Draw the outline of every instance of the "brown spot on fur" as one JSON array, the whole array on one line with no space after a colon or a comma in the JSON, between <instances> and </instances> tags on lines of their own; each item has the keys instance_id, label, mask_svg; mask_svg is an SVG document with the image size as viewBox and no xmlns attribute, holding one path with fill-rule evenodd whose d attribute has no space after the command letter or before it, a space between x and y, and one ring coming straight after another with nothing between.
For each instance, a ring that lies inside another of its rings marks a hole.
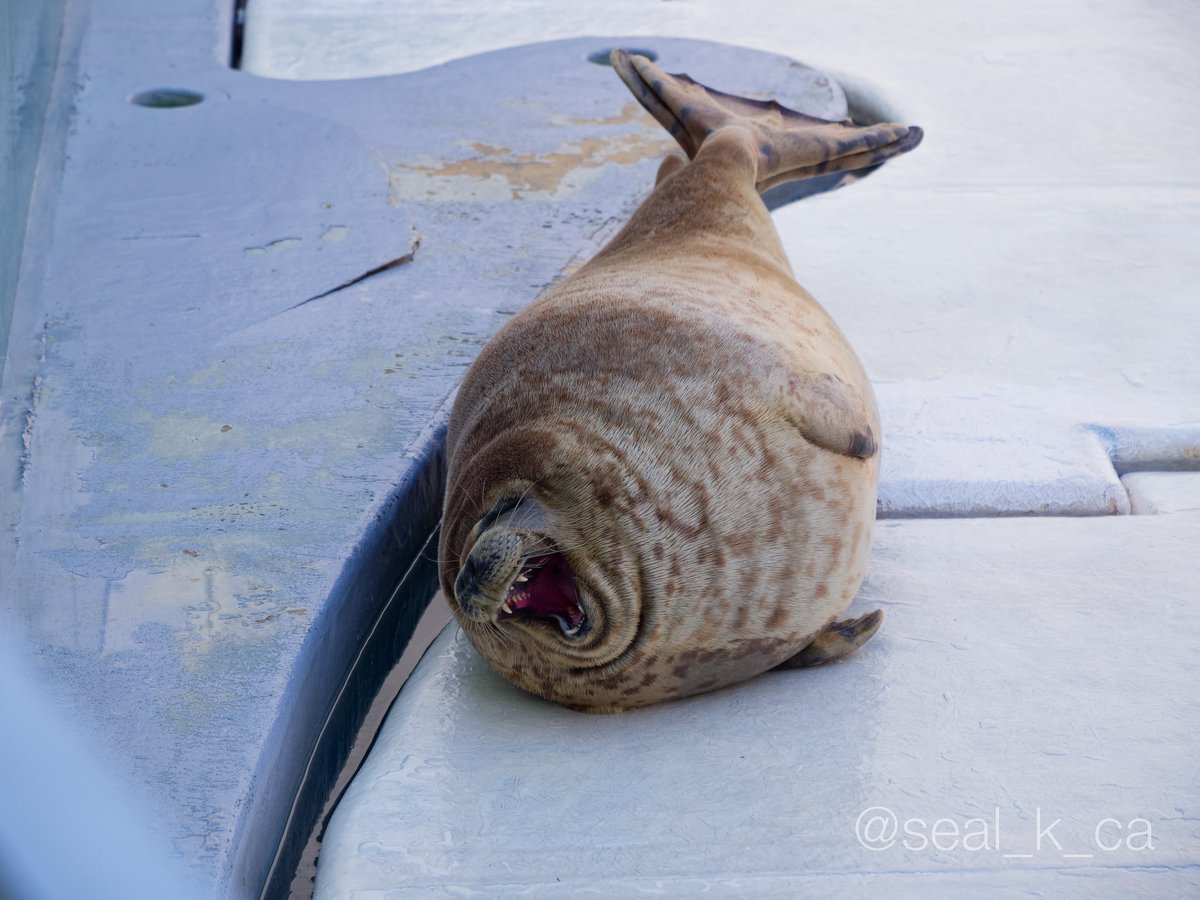
<instances>
[{"instance_id":1,"label":"brown spot on fur","mask_svg":"<svg viewBox=\"0 0 1200 900\"><path fill-rule=\"evenodd\" d=\"M853 557L857 556L859 549L864 537L864 531L861 529L856 529L851 544L850 555Z\"/></svg>"},{"instance_id":2,"label":"brown spot on fur","mask_svg":"<svg viewBox=\"0 0 1200 900\"><path fill-rule=\"evenodd\" d=\"M739 557L743 557L750 556L754 551L757 544L753 535L746 533L741 533L729 536L724 543L732 556Z\"/></svg>"},{"instance_id":3,"label":"brown spot on fur","mask_svg":"<svg viewBox=\"0 0 1200 900\"><path fill-rule=\"evenodd\" d=\"M687 539L694 539L700 536L708 527L707 517L703 517L694 525L685 522L678 517L670 510L662 507L655 508L655 514L659 521L669 528L678 533Z\"/></svg>"},{"instance_id":4,"label":"brown spot on fur","mask_svg":"<svg viewBox=\"0 0 1200 900\"><path fill-rule=\"evenodd\" d=\"M766 628L773 631L779 629L788 620L790 611L785 604L779 604L775 608L764 624Z\"/></svg>"},{"instance_id":5,"label":"brown spot on fur","mask_svg":"<svg viewBox=\"0 0 1200 900\"><path fill-rule=\"evenodd\" d=\"M768 532L765 536L767 540L774 541L779 540L785 532L785 514L782 500L777 496L772 496L768 502L768 509L770 520Z\"/></svg>"}]
</instances>

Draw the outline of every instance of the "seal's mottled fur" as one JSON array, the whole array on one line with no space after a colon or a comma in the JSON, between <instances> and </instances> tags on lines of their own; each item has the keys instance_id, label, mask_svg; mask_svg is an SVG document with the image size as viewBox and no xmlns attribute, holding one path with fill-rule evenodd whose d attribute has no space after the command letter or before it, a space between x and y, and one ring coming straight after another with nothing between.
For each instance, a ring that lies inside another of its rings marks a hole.
<instances>
[{"instance_id":1,"label":"seal's mottled fur","mask_svg":"<svg viewBox=\"0 0 1200 900\"><path fill-rule=\"evenodd\" d=\"M440 551L441 584L463 630L495 670L522 688L573 708L601 712L646 705L735 683L782 664L815 664L847 653L874 633L879 615L836 624L863 579L875 510L879 425L872 389L859 361L828 314L796 281L759 191L791 178L873 165L917 145L920 129L825 122L766 104L723 95L617 51L613 65L646 108L675 135L691 160L668 158L654 191L616 238L577 273L553 287L499 331L469 371L457 398L448 434L449 479ZM519 593L539 577L545 580L536 603Z\"/></svg>"}]
</instances>

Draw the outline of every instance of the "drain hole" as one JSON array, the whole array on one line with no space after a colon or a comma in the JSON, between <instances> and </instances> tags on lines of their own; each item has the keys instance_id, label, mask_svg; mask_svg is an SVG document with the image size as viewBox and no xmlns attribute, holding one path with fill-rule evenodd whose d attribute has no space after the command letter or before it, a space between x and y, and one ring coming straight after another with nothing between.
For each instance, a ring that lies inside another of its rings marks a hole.
<instances>
[{"instance_id":1,"label":"drain hole","mask_svg":"<svg viewBox=\"0 0 1200 900\"><path fill-rule=\"evenodd\" d=\"M618 48L606 48L589 54L586 58L591 63L604 66L610 66L610 55L612 51ZM624 47L624 49L632 55L639 55L645 57L651 61L655 61L659 58L657 53L648 49L632 47Z\"/></svg>"},{"instance_id":2,"label":"drain hole","mask_svg":"<svg viewBox=\"0 0 1200 900\"><path fill-rule=\"evenodd\" d=\"M176 108L191 106L202 102L204 98L202 94L182 89L153 89L138 93L130 97L130 102L143 107L163 109Z\"/></svg>"}]
</instances>

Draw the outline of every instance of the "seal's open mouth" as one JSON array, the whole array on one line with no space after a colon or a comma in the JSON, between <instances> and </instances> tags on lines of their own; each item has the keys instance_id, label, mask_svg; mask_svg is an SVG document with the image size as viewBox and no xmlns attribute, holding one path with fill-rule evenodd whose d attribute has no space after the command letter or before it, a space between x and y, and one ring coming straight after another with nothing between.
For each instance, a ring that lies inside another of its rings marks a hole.
<instances>
[{"instance_id":1,"label":"seal's open mouth","mask_svg":"<svg viewBox=\"0 0 1200 900\"><path fill-rule=\"evenodd\" d=\"M500 609L500 618L518 617L555 622L565 637L577 637L586 625L586 617L578 597L574 576L564 556L560 553L528 559L510 589Z\"/></svg>"}]
</instances>

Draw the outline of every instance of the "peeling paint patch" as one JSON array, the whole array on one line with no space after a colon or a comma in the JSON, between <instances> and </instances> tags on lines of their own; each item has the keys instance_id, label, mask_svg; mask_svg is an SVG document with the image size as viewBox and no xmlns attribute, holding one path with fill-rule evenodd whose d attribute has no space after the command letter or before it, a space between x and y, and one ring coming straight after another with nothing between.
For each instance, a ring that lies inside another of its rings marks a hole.
<instances>
[{"instance_id":1,"label":"peeling paint patch","mask_svg":"<svg viewBox=\"0 0 1200 900\"><path fill-rule=\"evenodd\" d=\"M189 554L164 571L135 570L106 584L109 601L101 639L100 653L142 652L147 643L170 641L178 647L183 665L192 672L201 668L222 633L228 634L245 650L247 640L258 640L269 633L255 628L276 618L281 608L291 606L268 580L231 573L224 566L203 562Z\"/></svg>"},{"instance_id":2,"label":"peeling paint patch","mask_svg":"<svg viewBox=\"0 0 1200 900\"><path fill-rule=\"evenodd\" d=\"M506 147L475 142L464 145L475 154L465 159L446 162L431 158L398 162L387 169L390 189L395 200L431 200L498 201L527 199L536 196L569 196L595 178L606 164L629 165L662 156L673 144L665 133L647 130L608 137L591 137L567 143L558 150L544 153L517 153ZM599 124L621 124L630 121L637 112L637 104L630 104L620 116L603 121Z\"/></svg>"},{"instance_id":3,"label":"peeling paint patch","mask_svg":"<svg viewBox=\"0 0 1200 900\"><path fill-rule=\"evenodd\" d=\"M603 117L553 116L550 120L551 124L558 125L567 125L584 127L599 126L614 126L628 124L641 119L648 128L658 131L662 128L653 119L637 102L631 102L623 106L620 112L615 115Z\"/></svg>"},{"instance_id":4,"label":"peeling paint patch","mask_svg":"<svg viewBox=\"0 0 1200 900\"><path fill-rule=\"evenodd\" d=\"M332 225L321 235L321 240L330 243L340 243L346 240L351 230L349 226L341 225Z\"/></svg>"}]
</instances>

